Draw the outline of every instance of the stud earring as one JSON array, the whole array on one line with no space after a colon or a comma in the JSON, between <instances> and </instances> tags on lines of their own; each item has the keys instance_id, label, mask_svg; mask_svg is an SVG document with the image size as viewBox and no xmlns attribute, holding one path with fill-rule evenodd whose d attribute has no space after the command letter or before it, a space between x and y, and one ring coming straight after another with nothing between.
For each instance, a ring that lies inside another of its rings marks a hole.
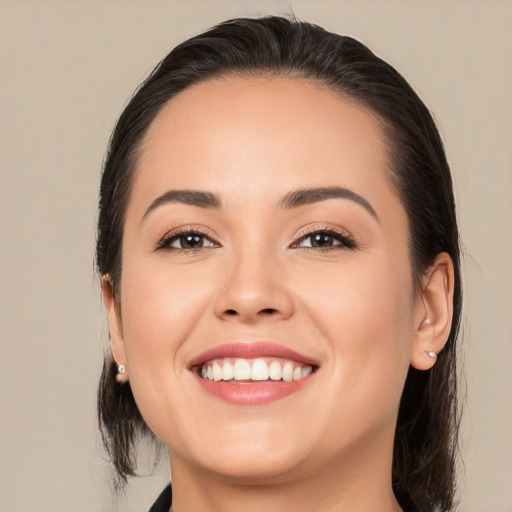
<instances>
[{"instance_id":1,"label":"stud earring","mask_svg":"<svg viewBox=\"0 0 512 512\"><path fill-rule=\"evenodd\" d=\"M126 383L128 380L128 376L126 372L126 366L123 364L119 364L117 368L118 368L117 374L116 377L116 381L119 383Z\"/></svg>"},{"instance_id":2,"label":"stud earring","mask_svg":"<svg viewBox=\"0 0 512 512\"><path fill-rule=\"evenodd\" d=\"M437 354L433 351L431 351L425 350L426 354L431 358L437 357L436 356Z\"/></svg>"}]
</instances>

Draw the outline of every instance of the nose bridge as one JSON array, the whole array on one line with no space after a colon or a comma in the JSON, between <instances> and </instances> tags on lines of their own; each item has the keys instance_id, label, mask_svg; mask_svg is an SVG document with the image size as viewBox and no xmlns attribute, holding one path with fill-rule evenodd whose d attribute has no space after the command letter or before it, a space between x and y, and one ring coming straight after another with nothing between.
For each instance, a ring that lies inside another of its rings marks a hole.
<instances>
[{"instance_id":1,"label":"nose bridge","mask_svg":"<svg viewBox=\"0 0 512 512\"><path fill-rule=\"evenodd\" d=\"M276 249L272 249L267 244L252 240L232 250L221 290L217 299L215 307L217 316L234 319L248 323L253 323L265 319L281 319L289 317L292 313L293 307L291 297L284 282L280 259Z\"/></svg>"}]
</instances>

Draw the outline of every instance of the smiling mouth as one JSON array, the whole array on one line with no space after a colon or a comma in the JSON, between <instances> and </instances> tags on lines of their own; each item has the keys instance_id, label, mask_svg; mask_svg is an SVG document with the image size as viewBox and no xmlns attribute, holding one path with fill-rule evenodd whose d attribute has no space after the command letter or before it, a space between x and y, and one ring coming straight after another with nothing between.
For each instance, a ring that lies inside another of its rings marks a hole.
<instances>
[{"instance_id":1,"label":"smiling mouth","mask_svg":"<svg viewBox=\"0 0 512 512\"><path fill-rule=\"evenodd\" d=\"M308 365L288 359L273 357L251 359L243 358L218 358L205 362L198 370L199 375L204 379L215 382L225 381L235 384L241 384L255 382L266 382L277 381L288 382L297 381L305 378L313 372L313 365Z\"/></svg>"},{"instance_id":2,"label":"smiling mouth","mask_svg":"<svg viewBox=\"0 0 512 512\"><path fill-rule=\"evenodd\" d=\"M318 361L302 355L287 347L269 342L257 343L231 343L216 347L194 358L189 365L189 369L195 377L198 384L208 394L229 404L247 406L264 405L297 393L311 381L319 367Z\"/></svg>"}]
</instances>

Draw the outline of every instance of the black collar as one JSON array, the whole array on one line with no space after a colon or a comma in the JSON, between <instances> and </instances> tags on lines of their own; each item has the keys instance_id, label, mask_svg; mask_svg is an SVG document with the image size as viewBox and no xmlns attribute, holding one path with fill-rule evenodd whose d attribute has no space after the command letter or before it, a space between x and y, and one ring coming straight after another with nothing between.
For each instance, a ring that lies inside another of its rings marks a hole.
<instances>
[{"instance_id":1,"label":"black collar","mask_svg":"<svg viewBox=\"0 0 512 512\"><path fill-rule=\"evenodd\" d=\"M172 504L172 489L170 483L161 493L155 502L151 507L149 512L169 512Z\"/></svg>"}]
</instances>

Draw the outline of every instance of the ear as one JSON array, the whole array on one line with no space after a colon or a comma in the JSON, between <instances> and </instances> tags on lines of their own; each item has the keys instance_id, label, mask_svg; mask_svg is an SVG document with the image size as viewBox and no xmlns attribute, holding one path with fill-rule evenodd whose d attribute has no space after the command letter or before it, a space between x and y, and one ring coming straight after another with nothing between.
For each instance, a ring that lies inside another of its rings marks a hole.
<instances>
[{"instance_id":1,"label":"ear","mask_svg":"<svg viewBox=\"0 0 512 512\"><path fill-rule=\"evenodd\" d=\"M421 295L418 299L415 317L415 329L411 347L410 362L413 367L419 370L428 370L434 365L437 359L437 355L443 349L450 334L453 311L454 278L453 263L450 256L445 252L438 254L434 262L422 279L422 286Z\"/></svg>"},{"instance_id":2,"label":"ear","mask_svg":"<svg viewBox=\"0 0 512 512\"><path fill-rule=\"evenodd\" d=\"M102 295L107 314L111 344L111 349L114 360L118 366L123 365L126 369L126 357L121 315L120 310L120 306L115 297L113 284L110 275L107 274L102 276ZM117 376L117 381L127 381L128 375L125 368L125 372Z\"/></svg>"}]
</instances>

